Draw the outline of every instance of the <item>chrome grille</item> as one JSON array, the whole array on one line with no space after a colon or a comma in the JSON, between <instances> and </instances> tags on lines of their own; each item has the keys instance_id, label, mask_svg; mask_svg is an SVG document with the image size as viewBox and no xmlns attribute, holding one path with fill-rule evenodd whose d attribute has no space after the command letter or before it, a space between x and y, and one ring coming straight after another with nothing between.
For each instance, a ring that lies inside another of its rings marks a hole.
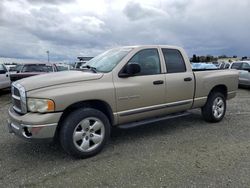
<instances>
[{"instance_id":1,"label":"chrome grille","mask_svg":"<svg viewBox=\"0 0 250 188\"><path fill-rule=\"evenodd\" d=\"M20 114L25 114L27 112L26 103L26 98L24 89L21 85L14 82L12 85L11 89L12 95L12 99L13 107L14 111ZM23 94L21 94L21 89L23 89Z\"/></svg>"}]
</instances>

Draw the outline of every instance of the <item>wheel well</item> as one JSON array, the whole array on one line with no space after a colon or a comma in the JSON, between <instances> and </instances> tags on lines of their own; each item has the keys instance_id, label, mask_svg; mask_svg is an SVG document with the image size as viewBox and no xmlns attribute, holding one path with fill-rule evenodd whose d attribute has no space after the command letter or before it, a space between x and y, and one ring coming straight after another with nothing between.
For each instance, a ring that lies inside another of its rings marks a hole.
<instances>
[{"instance_id":1,"label":"wheel well","mask_svg":"<svg viewBox=\"0 0 250 188\"><path fill-rule=\"evenodd\" d=\"M209 95L214 92L218 92L222 93L225 97L227 100L227 92L228 90L226 86L224 85L218 85L214 87L213 87L209 94Z\"/></svg>"},{"instance_id":2,"label":"wheel well","mask_svg":"<svg viewBox=\"0 0 250 188\"><path fill-rule=\"evenodd\" d=\"M64 110L62 115L59 121L58 125L56 132L56 137L57 137L60 130L61 125L65 118L67 118L68 115L74 111L81 108L93 108L99 110L105 114L109 120L111 125L113 125L114 122L114 118L113 113L111 108L106 102L99 100L91 100L87 101L83 101L75 103L71 105Z\"/></svg>"}]
</instances>

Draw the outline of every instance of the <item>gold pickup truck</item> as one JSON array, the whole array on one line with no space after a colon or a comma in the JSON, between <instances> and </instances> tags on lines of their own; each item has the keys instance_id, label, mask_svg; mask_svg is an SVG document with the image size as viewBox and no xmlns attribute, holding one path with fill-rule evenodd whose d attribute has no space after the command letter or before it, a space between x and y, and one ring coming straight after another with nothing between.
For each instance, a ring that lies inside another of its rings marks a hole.
<instances>
[{"instance_id":1,"label":"gold pickup truck","mask_svg":"<svg viewBox=\"0 0 250 188\"><path fill-rule=\"evenodd\" d=\"M238 72L234 70L205 70L193 71L187 55L181 47L152 45L150 46L136 46L122 47L109 50L97 56L88 62L82 71L69 71L36 76L20 80L12 84L12 98L13 104L9 110L8 126L11 133L30 141L50 139L58 139L66 152L76 157L83 158L92 156L100 152L109 138L111 127L116 126L134 126L166 119L174 114L182 112L199 107L205 120L211 122L218 122L222 120L226 111L226 101L236 96L238 81Z\"/></svg>"}]
</instances>

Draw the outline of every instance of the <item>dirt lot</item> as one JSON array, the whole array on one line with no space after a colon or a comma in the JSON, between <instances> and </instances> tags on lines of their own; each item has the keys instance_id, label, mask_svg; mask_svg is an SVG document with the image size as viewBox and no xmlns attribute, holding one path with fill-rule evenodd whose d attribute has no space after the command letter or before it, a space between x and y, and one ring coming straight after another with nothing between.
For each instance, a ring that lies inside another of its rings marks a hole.
<instances>
[{"instance_id":1,"label":"dirt lot","mask_svg":"<svg viewBox=\"0 0 250 188\"><path fill-rule=\"evenodd\" d=\"M250 90L240 89L237 98L228 102L228 111L223 121L217 124L210 124L203 121L198 110L194 110L190 116L185 117L178 119L165 121L131 129L124 130L118 129L112 135L111 140L102 153L92 158L84 160L75 160L65 154L56 146L52 144L34 144L25 142L8 133L6 125L7 115L7 110L10 104L10 96L7 92L0 95L0 187L76 187L154 187L250 187Z\"/></svg>"}]
</instances>

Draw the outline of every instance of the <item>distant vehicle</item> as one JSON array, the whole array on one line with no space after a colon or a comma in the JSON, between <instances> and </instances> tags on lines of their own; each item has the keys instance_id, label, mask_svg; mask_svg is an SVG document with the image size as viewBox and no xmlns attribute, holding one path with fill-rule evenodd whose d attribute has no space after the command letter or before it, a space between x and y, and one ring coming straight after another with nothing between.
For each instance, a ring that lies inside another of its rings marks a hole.
<instances>
[{"instance_id":1,"label":"distant vehicle","mask_svg":"<svg viewBox=\"0 0 250 188\"><path fill-rule=\"evenodd\" d=\"M18 64L14 67L11 67L9 71L11 75L12 74L19 72L23 66L23 64Z\"/></svg>"},{"instance_id":2,"label":"distant vehicle","mask_svg":"<svg viewBox=\"0 0 250 188\"><path fill-rule=\"evenodd\" d=\"M218 68L221 69L229 69L230 65L231 64L227 62L223 62L219 64Z\"/></svg>"},{"instance_id":3,"label":"distant vehicle","mask_svg":"<svg viewBox=\"0 0 250 188\"><path fill-rule=\"evenodd\" d=\"M4 64L8 71L10 71L15 68L17 64L15 63L4 63Z\"/></svg>"},{"instance_id":4,"label":"distant vehicle","mask_svg":"<svg viewBox=\"0 0 250 188\"><path fill-rule=\"evenodd\" d=\"M192 65L192 69L195 70L211 70L218 69L218 67L216 65L208 63L193 63Z\"/></svg>"},{"instance_id":5,"label":"distant vehicle","mask_svg":"<svg viewBox=\"0 0 250 188\"><path fill-rule=\"evenodd\" d=\"M82 66L94 57L78 57L78 60L80 61L76 62L75 61L74 69L80 69L81 67Z\"/></svg>"},{"instance_id":6,"label":"distant vehicle","mask_svg":"<svg viewBox=\"0 0 250 188\"><path fill-rule=\"evenodd\" d=\"M10 87L11 82L10 81L9 73L7 68L4 64L0 64L0 90L3 89Z\"/></svg>"},{"instance_id":7,"label":"distant vehicle","mask_svg":"<svg viewBox=\"0 0 250 188\"><path fill-rule=\"evenodd\" d=\"M216 61L217 62L212 62L212 64L213 64L217 67L219 67L220 63Z\"/></svg>"},{"instance_id":8,"label":"distant vehicle","mask_svg":"<svg viewBox=\"0 0 250 188\"><path fill-rule=\"evenodd\" d=\"M224 69L229 69L230 65L230 63L226 63L224 67Z\"/></svg>"},{"instance_id":9,"label":"distant vehicle","mask_svg":"<svg viewBox=\"0 0 250 188\"><path fill-rule=\"evenodd\" d=\"M74 68L76 69L80 69L82 65L83 66L86 62L76 62Z\"/></svg>"},{"instance_id":10,"label":"distant vehicle","mask_svg":"<svg viewBox=\"0 0 250 188\"><path fill-rule=\"evenodd\" d=\"M57 69L55 65L53 64L39 63L37 64L27 64L17 65L15 70L16 72L11 74L10 77L11 81L15 81L20 79L32 76L43 74L53 72L57 72Z\"/></svg>"},{"instance_id":11,"label":"distant vehicle","mask_svg":"<svg viewBox=\"0 0 250 188\"><path fill-rule=\"evenodd\" d=\"M245 86L250 87L250 61L240 61L232 63L230 67L231 69L235 69L239 70L239 85L241 86Z\"/></svg>"},{"instance_id":12,"label":"distant vehicle","mask_svg":"<svg viewBox=\"0 0 250 188\"><path fill-rule=\"evenodd\" d=\"M63 71L69 71L70 69L70 65L64 64L60 64L62 63L58 64L55 64L56 68L58 72Z\"/></svg>"},{"instance_id":13,"label":"distant vehicle","mask_svg":"<svg viewBox=\"0 0 250 188\"><path fill-rule=\"evenodd\" d=\"M14 66L9 68L9 72L16 72L16 69L17 65Z\"/></svg>"}]
</instances>

